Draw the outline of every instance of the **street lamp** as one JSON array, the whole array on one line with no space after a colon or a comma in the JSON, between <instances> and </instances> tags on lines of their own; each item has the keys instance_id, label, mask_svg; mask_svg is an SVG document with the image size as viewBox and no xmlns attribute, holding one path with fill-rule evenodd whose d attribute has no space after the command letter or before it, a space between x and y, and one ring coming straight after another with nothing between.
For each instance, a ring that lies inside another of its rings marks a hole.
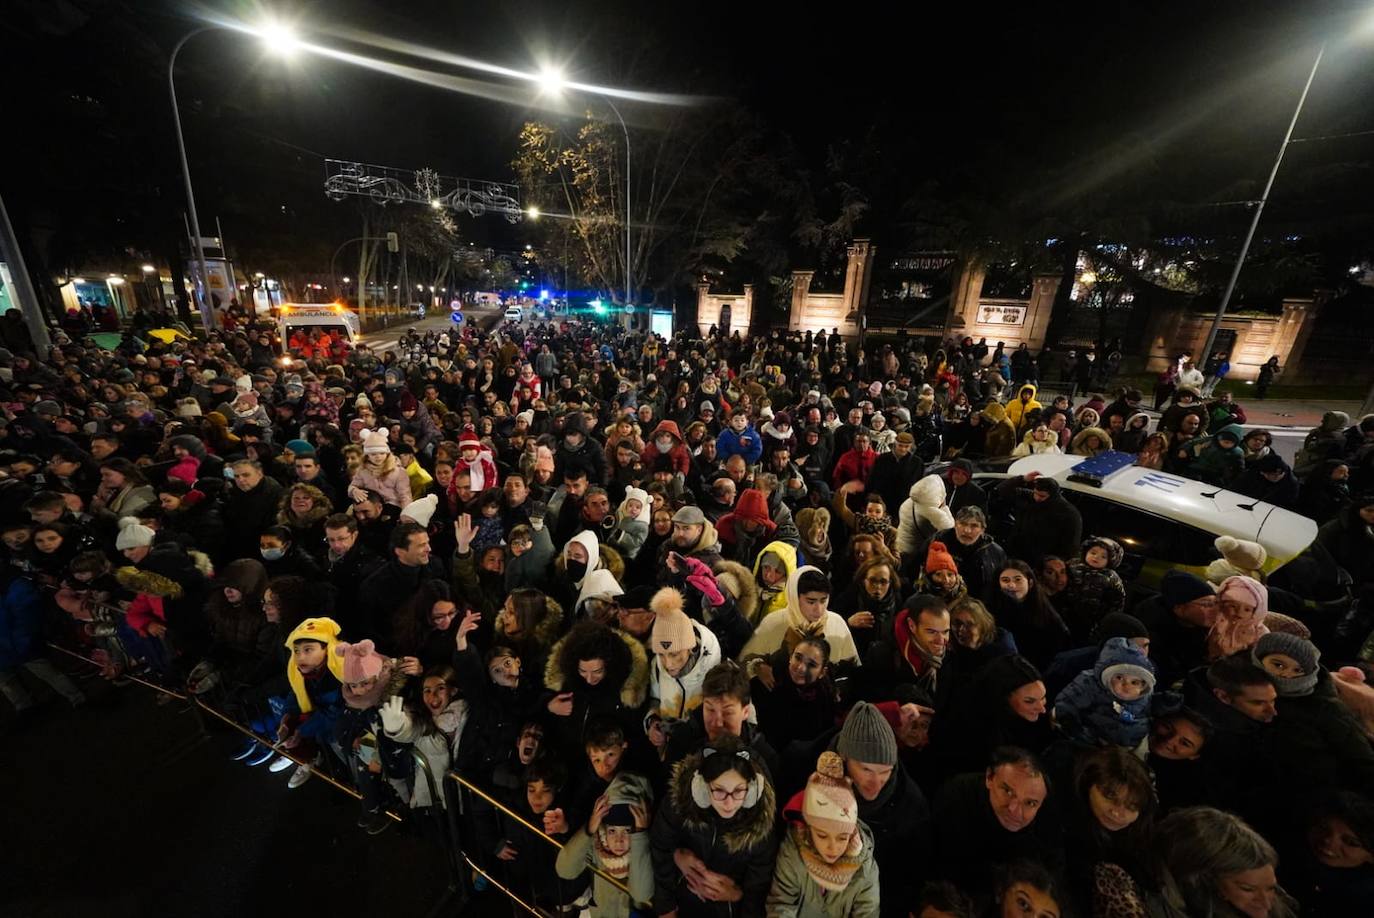
<instances>
[{"instance_id":1,"label":"street lamp","mask_svg":"<svg viewBox=\"0 0 1374 918\"><path fill-rule=\"evenodd\" d=\"M182 49L191 38L208 31L217 30L235 30L225 25L204 25L193 30L182 37L173 48L168 61L167 76L177 143L188 206L188 216L191 227L196 265L199 274L197 292L203 326L207 334L213 330L214 322L208 288L208 272L179 110L174 73L176 60ZM293 49L299 44L288 27L280 23L269 23L254 32L271 48L278 53Z\"/></svg>"},{"instance_id":2,"label":"street lamp","mask_svg":"<svg viewBox=\"0 0 1374 918\"><path fill-rule=\"evenodd\" d=\"M632 300L631 231L631 152L630 137L626 123L616 105L608 97L601 98L614 114L621 125L625 140L625 281L625 304L630 305ZM560 95L567 83L560 71L552 67L545 67L541 69L537 80L543 93L554 96Z\"/></svg>"},{"instance_id":3,"label":"street lamp","mask_svg":"<svg viewBox=\"0 0 1374 918\"><path fill-rule=\"evenodd\" d=\"M1318 51L1279 148L1276 157L1260 198L1256 204L1253 216L1227 284L1214 317L1201 353L1204 360L1211 356L1213 347L1263 211L1313 82L1326 50L1324 41Z\"/></svg>"}]
</instances>

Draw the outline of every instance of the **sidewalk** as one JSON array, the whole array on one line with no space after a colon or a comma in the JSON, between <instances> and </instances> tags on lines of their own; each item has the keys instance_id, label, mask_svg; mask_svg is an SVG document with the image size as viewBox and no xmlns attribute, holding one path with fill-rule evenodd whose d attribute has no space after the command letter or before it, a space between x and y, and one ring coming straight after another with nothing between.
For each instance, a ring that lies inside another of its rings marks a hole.
<instances>
[{"instance_id":1,"label":"sidewalk","mask_svg":"<svg viewBox=\"0 0 1374 918\"><path fill-rule=\"evenodd\" d=\"M1246 427L1297 427L1305 430L1319 425L1324 413L1332 410L1345 412L1351 417L1352 423L1358 420L1361 402L1357 400L1342 400L1320 401L1314 400L1242 399L1238 400L1247 415Z\"/></svg>"}]
</instances>

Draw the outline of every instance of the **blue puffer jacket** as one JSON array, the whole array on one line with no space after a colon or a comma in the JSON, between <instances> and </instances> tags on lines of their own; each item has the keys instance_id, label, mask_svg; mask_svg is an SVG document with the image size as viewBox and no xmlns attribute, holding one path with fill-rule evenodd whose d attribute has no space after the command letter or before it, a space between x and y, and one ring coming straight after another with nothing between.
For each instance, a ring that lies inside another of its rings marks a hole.
<instances>
[{"instance_id":1,"label":"blue puffer jacket","mask_svg":"<svg viewBox=\"0 0 1374 918\"><path fill-rule=\"evenodd\" d=\"M1105 642L1093 669L1081 672L1057 697L1054 708L1055 721L1069 739L1092 745L1116 745L1134 749L1147 738L1149 729L1149 707L1154 684L1154 668L1146 656L1126 638L1115 637ZM1128 702L1117 698L1108 686L1108 670L1118 666L1125 667L1127 675L1136 675L1146 679L1148 688L1137 698Z\"/></svg>"},{"instance_id":2,"label":"blue puffer jacket","mask_svg":"<svg viewBox=\"0 0 1374 918\"><path fill-rule=\"evenodd\" d=\"M716 444L718 461L723 464L731 455L740 455L749 466L757 463L762 455L763 441L750 423L740 435L728 426L718 435ZM750 441L746 444L742 442L746 437Z\"/></svg>"},{"instance_id":3,"label":"blue puffer jacket","mask_svg":"<svg viewBox=\"0 0 1374 918\"><path fill-rule=\"evenodd\" d=\"M14 577L0 594L0 670L11 670L38 656L42 645L42 608L40 595L35 583L24 577Z\"/></svg>"}]
</instances>

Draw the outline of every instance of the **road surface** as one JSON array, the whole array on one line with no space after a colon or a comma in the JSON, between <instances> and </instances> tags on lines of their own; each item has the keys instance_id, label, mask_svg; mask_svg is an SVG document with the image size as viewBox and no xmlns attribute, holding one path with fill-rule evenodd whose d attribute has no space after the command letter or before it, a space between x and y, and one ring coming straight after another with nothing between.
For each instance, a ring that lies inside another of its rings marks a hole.
<instances>
[{"instance_id":1,"label":"road surface","mask_svg":"<svg viewBox=\"0 0 1374 918\"><path fill-rule=\"evenodd\" d=\"M452 323L448 309L430 313L425 319L408 322L398 322L389 327L365 334L361 341L373 351L379 354L390 348L394 348L399 340L410 328L414 328L421 334L429 330L439 331L449 328L459 327ZM465 322L477 322L482 329L488 329L498 322L503 312L502 307L472 306L464 310Z\"/></svg>"}]
</instances>

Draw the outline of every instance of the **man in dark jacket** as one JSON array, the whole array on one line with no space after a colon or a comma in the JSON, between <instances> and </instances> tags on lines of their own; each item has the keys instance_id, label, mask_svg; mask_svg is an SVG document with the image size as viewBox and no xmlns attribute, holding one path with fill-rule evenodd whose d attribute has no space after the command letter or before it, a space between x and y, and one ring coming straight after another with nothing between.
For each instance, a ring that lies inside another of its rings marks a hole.
<instances>
[{"instance_id":1,"label":"man in dark jacket","mask_svg":"<svg viewBox=\"0 0 1374 918\"><path fill-rule=\"evenodd\" d=\"M1222 659L1190 673L1183 685L1184 702L1207 719L1215 730L1207 740L1202 761L1209 803L1234 812L1266 835L1282 822L1275 803L1291 796L1281 789L1279 769L1273 753L1277 694L1273 677L1244 654Z\"/></svg>"},{"instance_id":2,"label":"man in dark jacket","mask_svg":"<svg viewBox=\"0 0 1374 918\"><path fill-rule=\"evenodd\" d=\"M1174 570L1164 574L1160 585L1161 593L1137 604L1131 614L1148 629L1150 638L1150 658L1156 669L1159 687L1170 687L1206 660L1206 637L1217 616L1218 600L1209 582L1186 571Z\"/></svg>"},{"instance_id":3,"label":"man in dark jacket","mask_svg":"<svg viewBox=\"0 0 1374 918\"><path fill-rule=\"evenodd\" d=\"M976 506L986 511L988 504L988 497L985 491L972 480L974 469L972 463L965 459L956 459L951 462L945 477L946 499L945 503L951 513L956 515L964 506Z\"/></svg>"},{"instance_id":4,"label":"man in dark jacket","mask_svg":"<svg viewBox=\"0 0 1374 918\"><path fill-rule=\"evenodd\" d=\"M999 497L1015 502L1015 526L1008 545L1011 555L1027 562L1035 569L1046 554L1064 558L1077 557L1082 537L1082 515L1062 494L1059 482L1033 471L1023 476L1008 478L998 486Z\"/></svg>"},{"instance_id":5,"label":"man in dark jacket","mask_svg":"<svg viewBox=\"0 0 1374 918\"><path fill-rule=\"evenodd\" d=\"M392 651L393 619L395 612L404 606L425 581L435 579L447 581L449 576L437 558L433 558L427 530L417 523L407 520L398 524L392 532L390 544L391 558L363 581L358 593L358 607L367 621L364 636L372 638L383 652Z\"/></svg>"},{"instance_id":6,"label":"man in dark jacket","mask_svg":"<svg viewBox=\"0 0 1374 918\"><path fill-rule=\"evenodd\" d=\"M967 506L956 512L954 528L937 532L922 549L916 560L915 570L924 570L929 543L939 541L946 546L968 588L969 596L983 597L996 585L998 575L1008 559L1007 553L986 531L986 517L982 509L976 506Z\"/></svg>"},{"instance_id":7,"label":"man in dark jacket","mask_svg":"<svg viewBox=\"0 0 1374 918\"><path fill-rule=\"evenodd\" d=\"M967 893L977 896L991 893L995 868L1023 858L1037 861L1056 871L1064 865L1062 826L1052 808L1044 805L1051 791L1043 767L1032 753L1012 747L1001 747L995 751L986 772L960 775L945 783L937 797L935 811L936 852L943 869L941 876L949 879Z\"/></svg>"},{"instance_id":8,"label":"man in dark jacket","mask_svg":"<svg viewBox=\"0 0 1374 918\"><path fill-rule=\"evenodd\" d=\"M263 530L274 524L283 490L279 482L266 476L260 463L256 460L244 459L233 463L234 487L228 489L224 498L223 515L228 532L227 555L233 558L257 556L259 548L259 537Z\"/></svg>"},{"instance_id":9,"label":"man in dark jacket","mask_svg":"<svg viewBox=\"0 0 1374 918\"><path fill-rule=\"evenodd\" d=\"M898 434L891 452L881 454L874 463L867 486L868 493L876 493L884 499L887 513L895 519L902 502L906 500L910 488L924 474L924 463L915 450L915 440L912 434L904 432Z\"/></svg>"},{"instance_id":10,"label":"man in dark jacket","mask_svg":"<svg viewBox=\"0 0 1374 918\"><path fill-rule=\"evenodd\" d=\"M591 483L605 486L607 482L608 466L603 444L586 433L587 422L583 412L576 411L569 414L564 421L562 441L556 453L555 480L563 480L565 471L571 466L578 466L586 470Z\"/></svg>"},{"instance_id":11,"label":"man in dark jacket","mask_svg":"<svg viewBox=\"0 0 1374 918\"><path fill-rule=\"evenodd\" d=\"M184 536L190 543L189 547L204 552L217 567L233 559L226 552L228 533L220 511L205 493L180 479L168 478L158 489L159 502L163 511L164 527L174 535Z\"/></svg>"},{"instance_id":12,"label":"man in dark jacket","mask_svg":"<svg viewBox=\"0 0 1374 918\"><path fill-rule=\"evenodd\" d=\"M1230 485L1232 491L1294 511L1299 508L1300 486L1292 471L1280 456L1271 452L1258 459Z\"/></svg>"},{"instance_id":13,"label":"man in dark jacket","mask_svg":"<svg viewBox=\"0 0 1374 918\"><path fill-rule=\"evenodd\" d=\"M360 619L359 595L363 583L382 563L382 558L365 545L360 538L358 522L352 515L340 513L326 518L324 528L327 551L325 558L327 579L336 591L335 617L345 635L358 634L364 624Z\"/></svg>"}]
</instances>

